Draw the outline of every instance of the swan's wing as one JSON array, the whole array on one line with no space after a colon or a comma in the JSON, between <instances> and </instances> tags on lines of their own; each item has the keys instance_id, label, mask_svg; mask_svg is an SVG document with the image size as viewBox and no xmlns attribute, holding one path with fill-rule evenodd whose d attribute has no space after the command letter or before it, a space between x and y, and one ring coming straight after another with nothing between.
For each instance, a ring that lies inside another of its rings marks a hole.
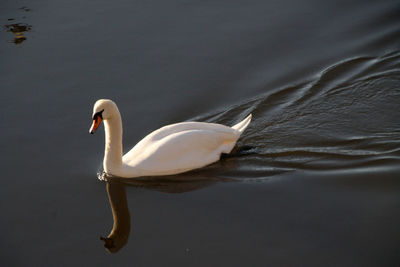
<instances>
[{"instance_id":1,"label":"swan's wing","mask_svg":"<svg viewBox=\"0 0 400 267\"><path fill-rule=\"evenodd\" d=\"M149 134L136 144L134 148L126 154L136 151L142 151L146 149L150 144L161 140L164 138L181 132L193 130L204 130L217 131L222 133L224 132L231 135L233 131L237 134L241 134L240 133L227 126L219 124L212 123L198 122L184 122L168 125L156 130Z\"/></svg>"},{"instance_id":2,"label":"swan's wing","mask_svg":"<svg viewBox=\"0 0 400 267\"><path fill-rule=\"evenodd\" d=\"M147 139L158 140L170 135L173 134L184 131L193 130L209 130L214 131L231 133L232 132L232 128L221 124L201 122L180 122L182 123L178 123L165 126L151 133L147 136L144 138Z\"/></svg>"},{"instance_id":3,"label":"swan's wing","mask_svg":"<svg viewBox=\"0 0 400 267\"><path fill-rule=\"evenodd\" d=\"M228 127L224 128L207 127L205 124L205 129L185 130L176 132L159 139L154 139L150 138L144 141L141 146L136 146L123 157L123 162L128 165L144 172L148 175L157 175L157 173L174 173L181 171L202 167L218 160L221 153L229 153L232 149L239 137L236 131Z\"/></svg>"}]
</instances>

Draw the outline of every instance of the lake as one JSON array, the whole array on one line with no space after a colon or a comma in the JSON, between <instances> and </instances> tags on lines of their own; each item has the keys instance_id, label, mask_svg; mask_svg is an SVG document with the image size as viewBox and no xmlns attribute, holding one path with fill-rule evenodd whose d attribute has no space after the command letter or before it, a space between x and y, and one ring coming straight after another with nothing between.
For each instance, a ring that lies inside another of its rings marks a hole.
<instances>
[{"instance_id":1,"label":"lake","mask_svg":"<svg viewBox=\"0 0 400 267\"><path fill-rule=\"evenodd\" d=\"M0 19L3 25L0 35L0 62L1 166L4 182L1 188L1 258L4 266L311 266L397 266L400 261L400 45L400 2L387 0L307 1L197 1L193 0L135 1L20 0L0 2ZM88 134L94 101L101 98L112 98L120 108L124 130L123 143L125 153L147 134L165 125L182 121L204 121L233 125L252 112L253 120L238 142L238 147L247 149L204 168L179 175L133 180L99 181L104 149L103 125L95 135ZM113 231L117 238L112 249L106 249L99 237L106 237Z\"/></svg>"}]
</instances>

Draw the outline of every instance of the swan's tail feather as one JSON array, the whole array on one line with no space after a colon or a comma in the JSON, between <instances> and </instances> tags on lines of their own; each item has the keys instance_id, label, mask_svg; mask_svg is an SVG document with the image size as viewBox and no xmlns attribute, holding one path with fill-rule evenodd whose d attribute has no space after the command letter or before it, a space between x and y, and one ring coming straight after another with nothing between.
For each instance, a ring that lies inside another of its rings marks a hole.
<instances>
[{"instance_id":1,"label":"swan's tail feather","mask_svg":"<svg viewBox=\"0 0 400 267\"><path fill-rule=\"evenodd\" d=\"M247 127L251 121L252 117L252 114L249 114L246 118L237 124L231 127L232 128L240 132L241 135Z\"/></svg>"}]
</instances>

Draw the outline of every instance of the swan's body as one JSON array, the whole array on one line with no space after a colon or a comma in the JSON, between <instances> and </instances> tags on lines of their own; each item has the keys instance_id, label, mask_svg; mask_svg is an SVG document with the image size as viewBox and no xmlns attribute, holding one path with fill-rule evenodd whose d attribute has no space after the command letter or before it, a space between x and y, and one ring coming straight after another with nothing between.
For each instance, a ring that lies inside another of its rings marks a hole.
<instances>
[{"instance_id":1,"label":"swan's body","mask_svg":"<svg viewBox=\"0 0 400 267\"><path fill-rule=\"evenodd\" d=\"M119 111L115 103L110 100L98 100L95 104L93 111L93 125L90 131L92 133L97 129L101 121L104 120L106 145L103 166L105 172L112 175L130 178L142 176L146 176L167 175L176 174L203 167L219 160L221 153L230 153L242 133L251 121L251 114L241 122L232 127L225 126L220 124L199 122L184 122L165 126L149 134L138 143L128 152L122 157L122 123Z\"/></svg>"}]
</instances>

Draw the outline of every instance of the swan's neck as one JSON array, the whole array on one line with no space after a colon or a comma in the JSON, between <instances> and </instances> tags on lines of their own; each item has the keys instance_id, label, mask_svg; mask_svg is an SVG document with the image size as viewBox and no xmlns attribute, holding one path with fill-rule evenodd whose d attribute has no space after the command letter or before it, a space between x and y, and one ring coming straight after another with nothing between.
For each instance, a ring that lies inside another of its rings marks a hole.
<instances>
[{"instance_id":1,"label":"swan's neck","mask_svg":"<svg viewBox=\"0 0 400 267\"><path fill-rule=\"evenodd\" d=\"M103 164L104 171L107 173L116 175L122 166L122 152L123 154L122 145L122 122L121 117L119 112L110 119L104 120L105 132L105 152Z\"/></svg>"}]
</instances>

